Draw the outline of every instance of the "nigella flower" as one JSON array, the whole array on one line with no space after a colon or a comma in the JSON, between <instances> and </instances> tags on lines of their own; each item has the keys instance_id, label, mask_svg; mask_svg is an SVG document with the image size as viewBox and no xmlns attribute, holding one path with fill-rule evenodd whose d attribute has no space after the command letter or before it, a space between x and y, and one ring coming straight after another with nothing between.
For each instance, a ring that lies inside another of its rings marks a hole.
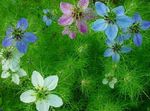
<instances>
[{"instance_id":1,"label":"nigella flower","mask_svg":"<svg viewBox=\"0 0 150 111\"><path fill-rule=\"evenodd\" d=\"M77 27L81 33L85 33L87 32L87 28L86 21L87 20L91 19L92 17L91 9L88 8L89 2L89 0L79 0L78 4L79 5L75 6L71 4L62 2L60 3L60 7L63 13L63 16L61 17L60 18L58 21L60 25L65 26L69 26L75 22L75 23Z\"/></svg>"},{"instance_id":2,"label":"nigella flower","mask_svg":"<svg viewBox=\"0 0 150 111\"><path fill-rule=\"evenodd\" d=\"M139 33L143 30L148 30L146 29L150 28L150 22L148 21L146 21L142 20L141 16L137 13L135 13L133 17L133 24L128 28L124 30L125 32L126 33L127 33L125 37L125 39L127 39L133 35L134 36L133 39L135 45L137 46L141 46L142 42L142 35Z\"/></svg>"},{"instance_id":3,"label":"nigella flower","mask_svg":"<svg viewBox=\"0 0 150 111\"><path fill-rule=\"evenodd\" d=\"M17 27L13 27L9 28L8 29L6 33L6 36L2 43L3 46L6 47L12 46L16 46L17 49L22 53L26 53L28 47L28 43L32 43L36 41L37 37L33 34L30 32L26 32L27 26L28 28L28 23L26 19L24 18L23 18L19 20L16 26Z\"/></svg>"},{"instance_id":4,"label":"nigella flower","mask_svg":"<svg viewBox=\"0 0 150 111\"><path fill-rule=\"evenodd\" d=\"M102 81L102 82L104 85L108 84L110 88L114 89L114 86L117 82L117 78L116 78L112 75L111 74L107 74L106 76L105 74L105 77Z\"/></svg>"},{"instance_id":5,"label":"nigella flower","mask_svg":"<svg viewBox=\"0 0 150 111\"><path fill-rule=\"evenodd\" d=\"M46 25L49 26L51 25L52 21L52 15L49 9L44 9L43 12L44 14L43 19L43 23L44 21Z\"/></svg>"},{"instance_id":6,"label":"nigella flower","mask_svg":"<svg viewBox=\"0 0 150 111\"><path fill-rule=\"evenodd\" d=\"M33 71L32 78L31 80L33 85L35 88L34 87L32 91L32 89L24 92L24 93L21 94L20 99L22 102L27 103L35 103L36 105L36 109L39 111L49 111L49 108L52 107L59 107L63 105L63 102L61 98L55 94L52 93L52 89L53 91L56 87L58 83L58 76L54 75L55 76L50 76L44 79L39 72L35 71Z\"/></svg>"},{"instance_id":7,"label":"nigella flower","mask_svg":"<svg viewBox=\"0 0 150 111\"><path fill-rule=\"evenodd\" d=\"M119 37L113 41L110 41L109 38L106 42L106 43L108 46L108 47L104 53L104 57L108 57L112 56L112 60L115 62L119 62L120 60L120 54L123 53L127 53L131 51L131 48L128 46L123 45L123 41L124 40L120 39L120 37Z\"/></svg>"},{"instance_id":8,"label":"nigella flower","mask_svg":"<svg viewBox=\"0 0 150 111\"><path fill-rule=\"evenodd\" d=\"M102 16L102 18L97 20L93 23L92 28L95 31L105 31L105 33L107 36L109 40L114 40L116 37L118 33L118 27L123 28L129 27L132 23L132 19L129 17L125 15L125 10L123 6L120 6L113 9L112 10L107 7L104 3L100 2L96 2L95 4L96 10L98 15Z\"/></svg>"}]
</instances>

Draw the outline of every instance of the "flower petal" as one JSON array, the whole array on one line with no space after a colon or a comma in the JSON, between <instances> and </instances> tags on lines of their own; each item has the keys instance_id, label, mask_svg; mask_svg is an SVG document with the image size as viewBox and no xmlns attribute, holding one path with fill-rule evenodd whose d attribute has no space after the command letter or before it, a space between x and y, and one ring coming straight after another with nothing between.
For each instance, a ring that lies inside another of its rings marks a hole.
<instances>
[{"instance_id":1,"label":"flower petal","mask_svg":"<svg viewBox=\"0 0 150 111\"><path fill-rule=\"evenodd\" d=\"M102 81L102 83L105 84L103 85L108 84L108 79L104 78Z\"/></svg>"},{"instance_id":2,"label":"flower petal","mask_svg":"<svg viewBox=\"0 0 150 111\"><path fill-rule=\"evenodd\" d=\"M103 3L101 2L96 2L95 5L97 14L101 16L103 16L107 15L107 12L109 12L109 8Z\"/></svg>"},{"instance_id":3,"label":"flower petal","mask_svg":"<svg viewBox=\"0 0 150 111\"><path fill-rule=\"evenodd\" d=\"M73 5L69 4L70 3L61 2L60 5L61 11L66 15L71 15L73 10Z\"/></svg>"},{"instance_id":4,"label":"flower petal","mask_svg":"<svg viewBox=\"0 0 150 111\"><path fill-rule=\"evenodd\" d=\"M110 41L108 38L106 41L106 44L110 47L112 47L114 45L114 41Z\"/></svg>"},{"instance_id":5,"label":"flower petal","mask_svg":"<svg viewBox=\"0 0 150 111\"><path fill-rule=\"evenodd\" d=\"M114 89L114 85L115 85L112 81L110 82L109 83L109 87L112 89Z\"/></svg>"},{"instance_id":6,"label":"flower petal","mask_svg":"<svg viewBox=\"0 0 150 111\"><path fill-rule=\"evenodd\" d=\"M6 36L8 37L12 37L12 35L14 31L15 30L11 27L9 27L6 32Z\"/></svg>"},{"instance_id":7,"label":"flower petal","mask_svg":"<svg viewBox=\"0 0 150 111\"><path fill-rule=\"evenodd\" d=\"M43 12L45 14L49 13L49 9L44 9Z\"/></svg>"},{"instance_id":8,"label":"flower petal","mask_svg":"<svg viewBox=\"0 0 150 111\"><path fill-rule=\"evenodd\" d=\"M36 89L41 88L44 86L44 80L40 73L36 71L33 71L32 75L31 79L32 77L32 81L33 87L34 85Z\"/></svg>"},{"instance_id":9,"label":"flower petal","mask_svg":"<svg viewBox=\"0 0 150 111\"><path fill-rule=\"evenodd\" d=\"M15 73L16 74L12 74L12 82L13 82L18 85L19 85L20 82L19 75Z\"/></svg>"},{"instance_id":10,"label":"flower petal","mask_svg":"<svg viewBox=\"0 0 150 111\"><path fill-rule=\"evenodd\" d=\"M28 25L28 21L24 18L23 18L19 20L16 27L24 31L25 30L27 29Z\"/></svg>"},{"instance_id":11,"label":"flower petal","mask_svg":"<svg viewBox=\"0 0 150 111\"><path fill-rule=\"evenodd\" d=\"M133 49L127 46L122 46L121 48L121 52L124 53L128 53Z\"/></svg>"},{"instance_id":12,"label":"flower petal","mask_svg":"<svg viewBox=\"0 0 150 111\"><path fill-rule=\"evenodd\" d=\"M60 17L58 21L60 25L66 26L67 25L71 25L73 22L73 17L72 16L62 15L64 16Z\"/></svg>"},{"instance_id":13,"label":"flower petal","mask_svg":"<svg viewBox=\"0 0 150 111\"><path fill-rule=\"evenodd\" d=\"M113 55L114 53L114 51L110 48L106 49L106 51L104 53L104 57L109 57Z\"/></svg>"},{"instance_id":14,"label":"flower petal","mask_svg":"<svg viewBox=\"0 0 150 111\"><path fill-rule=\"evenodd\" d=\"M70 38L73 39L76 37L76 33L74 32L70 32L69 35Z\"/></svg>"},{"instance_id":15,"label":"flower petal","mask_svg":"<svg viewBox=\"0 0 150 111\"><path fill-rule=\"evenodd\" d=\"M122 28L126 28L132 25L133 21L130 17L126 16L119 16L117 17L116 18L117 24Z\"/></svg>"},{"instance_id":16,"label":"flower petal","mask_svg":"<svg viewBox=\"0 0 150 111\"><path fill-rule=\"evenodd\" d=\"M150 28L150 21L142 21L142 22L141 26L142 30L148 30L146 29Z\"/></svg>"},{"instance_id":17,"label":"flower petal","mask_svg":"<svg viewBox=\"0 0 150 111\"><path fill-rule=\"evenodd\" d=\"M141 46L142 44L142 35L140 33L136 33L134 36L133 40L135 45L137 46Z\"/></svg>"},{"instance_id":18,"label":"flower petal","mask_svg":"<svg viewBox=\"0 0 150 111\"><path fill-rule=\"evenodd\" d=\"M93 23L92 28L94 31L104 31L107 27L108 26L107 22L103 19L99 19L97 20Z\"/></svg>"},{"instance_id":19,"label":"flower petal","mask_svg":"<svg viewBox=\"0 0 150 111\"><path fill-rule=\"evenodd\" d=\"M16 44L16 46L19 52L24 53L28 52L27 51L27 43L26 43L23 41L18 41Z\"/></svg>"},{"instance_id":20,"label":"flower petal","mask_svg":"<svg viewBox=\"0 0 150 111\"><path fill-rule=\"evenodd\" d=\"M120 55L118 53L114 53L112 56L112 60L115 62L119 62L120 60Z\"/></svg>"},{"instance_id":21,"label":"flower petal","mask_svg":"<svg viewBox=\"0 0 150 111\"><path fill-rule=\"evenodd\" d=\"M86 23L83 21L77 21L77 26L80 32L82 33L86 33L88 29Z\"/></svg>"},{"instance_id":22,"label":"flower petal","mask_svg":"<svg viewBox=\"0 0 150 111\"><path fill-rule=\"evenodd\" d=\"M56 75L52 76L50 76L44 79L44 87L51 91L52 89L53 91L56 87L58 83L58 76Z\"/></svg>"},{"instance_id":23,"label":"flower petal","mask_svg":"<svg viewBox=\"0 0 150 111\"><path fill-rule=\"evenodd\" d=\"M133 22L136 23L141 23L142 22L142 18L141 17L138 13L135 13L133 17Z\"/></svg>"},{"instance_id":24,"label":"flower petal","mask_svg":"<svg viewBox=\"0 0 150 111\"><path fill-rule=\"evenodd\" d=\"M33 43L34 42L37 40L37 37L33 34L31 32L27 32L25 33L24 34L24 41Z\"/></svg>"},{"instance_id":25,"label":"flower petal","mask_svg":"<svg viewBox=\"0 0 150 111\"><path fill-rule=\"evenodd\" d=\"M36 109L39 111L49 111L49 105L48 101L44 100L40 100L36 102Z\"/></svg>"},{"instance_id":26,"label":"flower petal","mask_svg":"<svg viewBox=\"0 0 150 111\"><path fill-rule=\"evenodd\" d=\"M1 79L2 77L4 79L9 77L10 75L9 71L3 71L1 75Z\"/></svg>"},{"instance_id":27,"label":"flower petal","mask_svg":"<svg viewBox=\"0 0 150 111\"><path fill-rule=\"evenodd\" d=\"M125 11L124 7L123 6L119 6L115 8L112 10L115 14L116 13L117 16L121 16L124 15Z\"/></svg>"},{"instance_id":28,"label":"flower petal","mask_svg":"<svg viewBox=\"0 0 150 111\"><path fill-rule=\"evenodd\" d=\"M55 107L59 107L63 105L63 103L62 99L58 96L54 94L50 94L48 97L48 101L50 106Z\"/></svg>"},{"instance_id":29,"label":"flower petal","mask_svg":"<svg viewBox=\"0 0 150 111\"><path fill-rule=\"evenodd\" d=\"M106 34L108 39L111 41L115 39L118 33L118 28L116 24L109 24L105 31L105 35Z\"/></svg>"},{"instance_id":30,"label":"flower petal","mask_svg":"<svg viewBox=\"0 0 150 111\"><path fill-rule=\"evenodd\" d=\"M89 4L89 0L79 0L78 5L79 9L80 7L84 10L87 8Z\"/></svg>"},{"instance_id":31,"label":"flower petal","mask_svg":"<svg viewBox=\"0 0 150 111\"><path fill-rule=\"evenodd\" d=\"M20 99L22 102L27 103L35 102L36 100L36 92L33 90L27 90L29 91L25 91L25 92L21 94Z\"/></svg>"},{"instance_id":32,"label":"flower petal","mask_svg":"<svg viewBox=\"0 0 150 111\"><path fill-rule=\"evenodd\" d=\"M21 77L28 75L27 74L25 70L23 69L19 69L18 71L18 75Z\"/></svg>"},{"instance_id":33,"label":"flower petal","mask_svg":"<svg viewBox=\"0 0 150 111\"><path fill-rule=\"evenodd\" d=\"M5 47L7 47L11 46L13 42L13 38L7 37L6 36L2 42L2 45Z\"/></svg>"}]
</instances>

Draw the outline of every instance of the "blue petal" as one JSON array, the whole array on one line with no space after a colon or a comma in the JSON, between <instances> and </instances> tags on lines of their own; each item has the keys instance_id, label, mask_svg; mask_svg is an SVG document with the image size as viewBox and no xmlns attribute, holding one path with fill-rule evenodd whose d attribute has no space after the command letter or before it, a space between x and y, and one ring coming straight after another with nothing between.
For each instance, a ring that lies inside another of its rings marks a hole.
<instances>
[{"instance_id":1,"label":"blue petal","mask_svg":"<svg viewBox=\"0 0 150 111\"><path fill-rule=\"evenodd\" d=\"M14 29L11 27L7 29L6 34L7 37L11 37L13 33Z\"/></svg>"},{"instance_id":2,"label":"blue petal","mask_svg":"<svg viewBox=\"0 0 150 111\"><path fill-rule=\"evenodd\" d=\"M94 31L102 31L106 29L108 25L104 19L99 19L97 20L93 23L92 28Z\"/></svg>"},{"instance_id":3,"label":"blue petal","mask_svg":"<svg viewBox=\"0 0 150 111\"><path fill-rule=\"evenodd\" d=\"M112 56L112 60L115 62L119 62L120 60L120 55L118 53L114 53Z\"/></svg>"},{"instance_id":4,"label":"blue petal","mask_svg":"<svg viewBox=\"0 0 150 111\"><path fill-rule=\"evenodd\" d=\"M106 49L106 51L104 53L104 57L109 57L113 55L114 53L112 49L110 48Z\"/></svg>"},{"instance_id":5,"label":"blue petal","mask_svg":"<svg viewBox=\"0 0 150 111\"><path fill-rule=\"evenodd\" d=\"M45 22L49 19L48 18L45 14L43 17L43 21Z\"/></svg>"},{"instance_id":6,"label":"blue petal","mask_svg":"<svg viewBox=\"0 0 150 111\"><path fill-rule=\"evenodd\" d=\"M134 36L133 40L135 45L137 46L141 46L142 44L142 35L140 33L136 33Z\"/></svg>"},{"instance_id":7,"label":"blue petal","mask_svg":"<svg viewBox=\"0 0 150 111\"><path fill-rule=\"evenodd\" d=\"M136 23L141 23L142 22L142 18L141 17L138 13L135 13L133 17L133 22Z\"/></svg>"},{"instance_id":8,"label":"blue petal","mask_svg":"<svg viewBox=\"0 0 150 111\"><path fill-rule=\"evenodd\" d=\"M128 53L133 49L127 46L122 46L121 48L121 52L124 53Z\"/></svg>"},{"instance_id":9,"label":"blue petal","mask_svg":"<svg viewBox=\"0 0 150 111\"><path fill-rule=\"evenodd\" d=\"M131 34L129 33L125 33L127 34L122 34L123 40L129 40L131 36Z\"/></svg>"},{"instance_id":10,"label":"blue petal","mask_svg":"<svg viewBox=\"0 0 150 111\"><path fill-rule=\"evenodd\" d=\"M26 19L24 18L23 18L19 20L17 24L17 28L19 28L24 31L25 30L27 29L28 25L28 23Z\"/></svg>"},{"instance_id":11,"label":"blue petal","mask_svg":"<svg viewBox=\"0 0 150 111\"><path fill-rule=\"evenodd\" d=\"M123 6L119 6L115 8L112 10L115 14L116 13L117 16L121 16L124 15L125 10Z\"/></svg>"},{"instance_id":12,"label":"blue petal","mask_svg":"<svg viewBox=\"0 0 150 111\"><path fill-rule=\"evenodd\" d=\"M124 40L123 36L119 36L116 38L116 42L121 45L121 43L122 45Z\"/></svg>"},{"instance_id":13,"label":"blue petal","mask_svg":"<svg viewBox=\"0 0 150 111\"><path fill-rule=\"evenodd\" d=\"M114 41L110 41L108 38L106 41L106 44L110 47L112 47L114 45Z\"/></svg>"},{"instance_id":14,"label":"blue petal","mask_svg":"<svg viewBox=\"0 0 150 111\"><path fill-rule=\"evenodd\" d=\"M32 43L36 41L37 39L37 37L33 34L30 32L26 32L24 35L24 41L27 42L31 42Z\"/></svg>"},{"instance_id":15,"label":"blue petal","mask_svg":"<svg viewBox=\"0 0 150 111\"><path fill-rule=\"evenodd\" d=\"M96 2L95 5L97 14L101 16L103 16L107 15L107 12L109 12L109 8L103 3L101 2Z\"/></svg>"},{"instance_id":16,"label":"blue petal","mask_svg":"<svg viewBox=\"0 0 150 111\"><path fill-rule=\"evenodd\" d=\"M118 33L118 28L116 24L109 24L105 31L106 34L109 40L111 40L111 41L115 39Z\"/></svg>"},{"instance_id":17,"label":"blue petal","mask_svg":"<svg viewBox=\"0 0 150 111\"><path fill-rule=\"evenodd\" d=\"M20 53L21 52L22 53L26 53L27 51L27 43L24 42L24 41L20 41L16 43L16 46Z\"/></svg>"},{"instance_id":18,"label":"blue petal","mask_svg":"<svg viewBox=\"0 0 150 111\"><path fill-rule=\"evenodd\" d=\"M44 9L43 12L45 14L49 13L49 9Z\"/></svg>"},{"instance_id":19,"label":"blue petal","mask_svg":"<svg viewBox=\"0 0 150 111\"><path fill-rule=\"evenodd\" d=\"M2 42L2 45L5 47L11 46L13 42L13 38L7 37L6 36Z\"/></svg>"},{"instance_id":20,"label":"blue petal","mask_svg":"<svg viewBox=\"0 0 150 111\"><path fill-rule=\"evenodd\" d=\"M51 25L52 21L51 19L50 19L46 21L46 25L49 26Z\"/></svg>"},{"instance_id":21,"label":"blue petal","mask_svg":"<svg viewBox=\"0 0 150 111\"><path fill-rule=\"evenodd\" d=\"M148 30L146 29L150 28L150 21L142 21L141 28L144 30Z\"/></svg>"},{"instance_id":22,"label":"blue petal","mask_svg":"<svg viewBox=\"0 0 150 111\"><path fill-rule=\"evenodd\" d=\"M116 21L119 26L119 27L124 28L126 28L132 25L133 23L133 21L130 17L126 16L118 16L116 19Z\"/></svg>"}]
</instances>

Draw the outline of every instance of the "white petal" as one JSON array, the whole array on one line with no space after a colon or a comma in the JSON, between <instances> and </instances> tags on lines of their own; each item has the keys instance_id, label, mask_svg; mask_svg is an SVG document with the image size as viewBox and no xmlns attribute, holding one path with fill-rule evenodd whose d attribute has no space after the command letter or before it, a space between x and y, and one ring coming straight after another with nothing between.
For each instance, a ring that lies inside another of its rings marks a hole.
<instances>
[{"instance_id":1,"label":"white petal","mask_svg":"<svg viewBox=\"0 0 150 111\"><path fill-rule=\"evenodd\" d=\"M44 80L40 73L36 71L33 71L32 76L32 83L34 87L35 85L35 88L42 88L44 84Z\"/></svg>"},{"instance_id":2,"label":"white petal","mask_svg":"<svg viewBox=\"0 0 150 111\"><path fill-rule=\"evenodd\" d=\"M3 61L2 59L2 70L6 70L5 71L9 69L9 62L10 64L9 60L4 59Z\"/></svg>"},{"instance_id":3,"label":"white petal","mask_svg":"<svg viewBox=\"0 0 150 111\"><path fill-rule=\"evenodd\" d=\"M27 74L24 69L19 69L18 71L18 75L21 77L28 75Z\"/></svg>"},{"instance_id":4,"label":"white petal","mask_svg":"<svg viewBox=\"0 0 150 111\"><path fill-rule=\"evenodd\" d=\"M48 101L44 100L39 100L41 101L37 101L36 104L36 109L39 111L48 111L49 109L49 105Z\"/></svg>"},{"instance_id":5,"label":"white petal","mask_svg":"<svg viewBox=\"0 0 150 111\"><path fill-rule=\"evenodd\" d=\"M111 82L109 82L109 87L113 89L114 89L114 84L111 80Z\"/></svg>"},{"instance_id":6,"label":"white petal","mask_svg":"<svg viewBox=\"0 0 150 111\"><path fill-rule=\"evenodd\" d=\"M108 81L105 77L102 81L103 84L107 84L108 82Z\"/></svg>"},{"instance_id":7,"label":"white petal","mask_svg":"<svg viewBox=\"0 0 150 111\"><path fill-rule=\"evenodd\" d=\"M10 75L11 74L7 71L3 71L1 75L1 78L8 78Z\"/></svg>"},{"instance_id":8,"label":"white petal","mask_svg":"<svg viewBox=\"0 0 150 111\"><path fill-rule=\"evenodd\" d=\"M36 100L36 92L33 90L29 90L21 94L20 99L22 102L27 103L35 102Z\"/></svg>"},{"instance_id":9,"label":"white petal","mask_svg":"<svg viewBox=\"0 0 150 111\"><path fill-rule=\"evenodd\" d=\"M44 87L48 89L48 90L52 90L56 88L58 81L58 76L54 75L56 76L50 76L44 79Z\"/></svg>"},{"instance_id":10,"label":"white petal","mask_svg":"<svg viewBox=\"0 0 150 111\"><path fill-rule=\"evenodd\" d=\"M9 64L9 68L10 68L12 72L17 72L15 71L19 70L20 66L19 64L20 60L16 59L11 59Z\"/></svg>"},{"instance_id":11,"label":"white petal","mask_svg":"<svg viewBox=\"0 0 150 111\"><path fill-rule=\"evenodd\" d=\"M20 81L19 76L18 74L12 74L12 81L18 85L19 85Z\"/></svg>"},{"instance_id":12,"label":"white petal","mask_svg":"<svg viewBox=\"0 0 150 111\"><path fill-rule=\"evenodd\" d=\"M63 103L62 99L58 96L54 94L50 94L49 96L48 94L48 101L50 106L55 107L59 107L63 105Z\"/></svg>"}]
</instances>

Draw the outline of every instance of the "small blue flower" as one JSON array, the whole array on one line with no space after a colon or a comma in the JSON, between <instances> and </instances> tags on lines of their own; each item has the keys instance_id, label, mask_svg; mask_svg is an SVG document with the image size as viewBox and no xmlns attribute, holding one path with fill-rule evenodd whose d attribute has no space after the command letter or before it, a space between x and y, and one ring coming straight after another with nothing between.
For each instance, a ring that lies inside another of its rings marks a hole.
<instances>
[{"instance_id":1,"label":"small blue flower","mask_svg":"<svg viewBox=\"0 0 150 111\"><path fill-rule=\"evenodd\" d=\"M52 16L52 15L49 10L50 9L44 9L43 11L44 15L43 18L43 22L45 22L47 26L50 26L52 22L52 18L51 20Z\"/></svg>"},{"instance_id":2,"label":"small blue flower","mask_svg":"<svg viewBox=\"0 0 150 111\"><path fill-rule=\"evenodd\" d=\"M136 46L141 46L142 44L142 35L140 34L141 30L148 30L146 29L150 28L150 22L148 21L143 21L141 17L138 13L135 13L133 17L133 24L128 28L124 29L124 32L128 34L125 35L125 39L127 39L132 36L133 36L133 41Z\"/></svg>"},{"instance_id":3,"label":"small blue flower","mask_svg":"<svg viewBox=\"0 0 150 111\"><path fill-rule=\"evenodd\" d=\"M129 53L132 49L130 47L123 45L123 39L120 37L119 37L113 41L109 41L111 40L107 39L106 43L108 46L108 47L104 53L104 57L108 57L112 56L112 60L115 62L119 62L120 60L120 54L123 53Z\"/></svg>"},{"instance_id":4,"label":"small blue flower","mask_svg":"<svg viewBox=\"0 0 150 111\"><path fill-rule=\"evenodd\" d=\"M18 51L22 53L26 53L27 52L28 44L29 43L34 43L37 39L37 37L33 34L30 32L26 32L27 26L28 28L28 23L26 19L24 18L23 18L19 20L16 26L17 27L12 27L8 28L8 30L6 32L6 36L2 42L2 44L4 47L15 46L18 50Z\"/></svg>"},{"instance_id":5,"label":"small blue flower","mask_svg":"<svg viewBox=\"0 0 150 111\"><path fill-rule=\"evenodd\" d=\"M106 36L107 34L108 39L112 41L113 40L115 39L118 33L118 27L124 28L128 27L133 23L131 18L125 15L125 10L123 6L120 6L115 8L111 10L103 3L101 2L96 2L95 4L96 10L98 15L102 16L102 18L97 20L93 23L92 28L95 31L105 31Z\"/></svg>"}]
</instances>

